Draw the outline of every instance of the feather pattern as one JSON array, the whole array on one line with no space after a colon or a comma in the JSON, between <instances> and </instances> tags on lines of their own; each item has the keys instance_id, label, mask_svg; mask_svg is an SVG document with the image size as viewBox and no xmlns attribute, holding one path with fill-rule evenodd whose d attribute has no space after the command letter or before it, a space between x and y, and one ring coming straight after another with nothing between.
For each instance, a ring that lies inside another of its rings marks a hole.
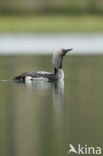
<instances>
[{"instance_id":1,"label":"feather pattern","mask_svg":"<svg viewBox=\"0 0 103 156\"><path fill-rule=\"evenodd\" d=\"M62 64L63 58L66 54L68 52L72 50L73 49L61 49L57 51L53 54L53 59L54 73L47 72L43 71L33 72L26 72L14 77L13 80L16 81L22 82L34 80L43 80L54 81L60 79L64 79L64 73L62 69Z\"/></svg>"},{"instance_id":2,"label":"feather pattern","mask_svg":"<svg viewBox=\"0 0 103 156\"><path fill-rule=\"evenodd\" d=\"M54 80L58 79L56 78L58 77L54 74L49 72L41 71L37 71L39 72L26 72L19 75L13 78L15 79L13 80L22 81L24 82L25 81L27 77L31 77L31 80L35 80L35 77L37 80L37 78L41 79L39 78L43 79L41 78L46 78L51 81Z\"/></svg>"}]
</instances>

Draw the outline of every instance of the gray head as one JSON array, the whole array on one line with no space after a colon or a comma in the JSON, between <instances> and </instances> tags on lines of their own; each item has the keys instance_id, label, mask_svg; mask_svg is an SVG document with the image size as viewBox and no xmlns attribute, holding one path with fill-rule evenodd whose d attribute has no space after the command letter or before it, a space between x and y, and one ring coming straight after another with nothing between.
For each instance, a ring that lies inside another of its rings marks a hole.
<instances>
[{"instance_id":1,"label":"gray head","mask_svg":"<svg viewBox=\"0 0 103 156\"><path fill-rule=\"evenodd\" d=\"M61 68L62 68L62 62L64 57L68 52L72 50L73 49L61 49L57 51L53 54L53 61L54 69L57 70Z\"/></svg>"}]
</instances>

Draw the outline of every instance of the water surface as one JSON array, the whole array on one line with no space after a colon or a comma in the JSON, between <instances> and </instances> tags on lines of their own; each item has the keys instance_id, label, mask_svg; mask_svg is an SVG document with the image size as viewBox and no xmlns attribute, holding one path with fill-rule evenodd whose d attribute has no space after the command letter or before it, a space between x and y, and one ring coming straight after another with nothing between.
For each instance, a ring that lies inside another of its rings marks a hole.
<instances>
[{"instance_id":1,"label":"water surface","mask_svg":"<svg viewBox=\"0 0 103 156\"><path fill-rule=\"evenodd\" d=\"M52 83L35 82L31 84L17 83L10 81L1 81L0 84L0 155L3 156L49 156L68 156L69 144L73 144L76 148L78 144L92 146L103 146L103 80L103 56L75 56L67 56L64 61L63 65L65 74L65 78L64 82ZM39 56L35 55L31 56L0 56L0 80L10 80L14 76L22 72L29 71L35 71L40 70L53 71L51 64L51 56Z\"/></svg>"}]
</instances>

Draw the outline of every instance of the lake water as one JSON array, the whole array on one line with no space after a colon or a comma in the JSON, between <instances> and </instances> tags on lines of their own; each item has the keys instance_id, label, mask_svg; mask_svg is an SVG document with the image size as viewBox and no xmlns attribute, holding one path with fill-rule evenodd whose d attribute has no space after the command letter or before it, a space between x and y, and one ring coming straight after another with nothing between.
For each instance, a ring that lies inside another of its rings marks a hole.
<instances>
[{"instance_id":1,"label":"lake water","mask_svg":"<svg viewBox=\"0 0 103 156\"><path fill-rule=\"evenodd\" d=\"M7 34L1 33L0 36L0 54L46 54L44 53L49 54L56 50L56 49L65 48L73 48L73 50L71 54L103 54L103 32L87 33L80 33L81 32L77 33L37 33L31 33L33 34L28 33L22 34L24 33L5 33Z\"/></svg>"},{"instance_id":2,"label":"lake water","mask_svg":"<svg viewBox=\"0 0 103 156\"><path fill-rule=\"evenodd\" d=\"M77 149L78 144L96 147L98 146L103 147L103 56L98 55L90 56L75 55L71 56L66 56L64 60L63 67L65 73L65 77L64 81L55 83L40 82L36 82L28 84L20 83L15 83L11 81L0 81L0 156L64 156L68 156L69 144L71 144ZM51 64L51 56L45 55L47 56L41 55L40 56L34 55L30 56L31 55L20 56L0 56L0 80L11 80L12 77L23 72L28 71L35 71L40 70L53 71ZM70 155L74 156L72 153Z\"/></svg>"}]
</instances>

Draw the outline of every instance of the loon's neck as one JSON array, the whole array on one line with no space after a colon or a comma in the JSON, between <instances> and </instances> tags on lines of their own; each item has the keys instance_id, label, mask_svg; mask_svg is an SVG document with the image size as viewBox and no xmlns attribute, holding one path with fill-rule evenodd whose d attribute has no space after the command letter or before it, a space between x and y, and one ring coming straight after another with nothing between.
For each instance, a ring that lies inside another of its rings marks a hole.
<instances>
[{"instance_id":1,"label":"loon's neck","mask_svg":"<svg viewBox=\"0 0 103 156\"><path fill-rule=\"evenodd\" d=\"M62 68L57 69L55 68L54 67L55 73L55 75L59 78L57 79L62 79L63 81L64 77L64 73Z\"/></svg>"}]
</instances>

